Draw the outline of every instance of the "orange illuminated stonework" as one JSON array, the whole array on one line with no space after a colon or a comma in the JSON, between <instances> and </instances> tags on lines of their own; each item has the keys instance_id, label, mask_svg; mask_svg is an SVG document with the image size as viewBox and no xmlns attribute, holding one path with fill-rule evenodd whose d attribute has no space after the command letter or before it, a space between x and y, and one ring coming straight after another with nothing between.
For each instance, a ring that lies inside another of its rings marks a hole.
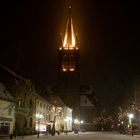
<instances>
[{"instance_id":1,"label":"orange illuminated stonework","mask_svg":"<svg viewBox=\"0 0 140 140\"><path fill-rule=\"evenodd\" d=\"M66 30L63 38L61 35L61 40L59 48L60 60L60 64L59 62L60 67L59 68L61 72L74 72L78 70L79 68L79 48L77 38L75 34L74 29L72 18L71 11L71 7L69 7L69 13L67 22L66 26Z\"/></svg>"}]
</instances>

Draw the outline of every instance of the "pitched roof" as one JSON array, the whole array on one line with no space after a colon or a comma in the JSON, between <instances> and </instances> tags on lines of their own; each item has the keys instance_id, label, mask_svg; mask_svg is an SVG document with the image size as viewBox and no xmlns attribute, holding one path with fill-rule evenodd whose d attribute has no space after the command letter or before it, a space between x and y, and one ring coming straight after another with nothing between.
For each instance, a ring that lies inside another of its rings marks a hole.
<instances>
[{"instance_id":1,"label":"pitched roof","mask_svg":"<svg viewBox=\"0 0 140 140\"><path fill-rule=\"evenodd\" d=\"M0 99L14 102L14 98L6 88L3 83L0 82Z\"/></svg>"},{"instance_id":2,"label":"pitched roof","mask_svg":"<svg viewBox=\"0 0 140 140\"><path fill-rule=\"evenodd\" d=\"M48 102L49 102L54 105L57 106L61 107L65 107L66 106L59 96L55 95L51 95L53 96L50 96L47 98Z\"/></svg>"},{"instance_id":3,"label":"pitched roof","mask_svg":"<svg viewBox=\"0 0 140 140\"><path fill-rule=\"evenodd\" d=\"M13 71L6 67L1 64L0 63L0 68L1 68L7 72L11 75L18 79L25 81L27 80Z\"/></svg>"}]
</instances>

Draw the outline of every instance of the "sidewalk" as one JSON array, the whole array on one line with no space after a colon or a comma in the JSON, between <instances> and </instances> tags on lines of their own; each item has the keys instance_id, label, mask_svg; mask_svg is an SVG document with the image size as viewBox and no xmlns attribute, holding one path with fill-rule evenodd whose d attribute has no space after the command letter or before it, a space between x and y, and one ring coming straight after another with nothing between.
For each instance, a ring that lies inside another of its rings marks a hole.
<instances>
[{"instance_id":1,"label":"sidewalk","mask_svg":"<svg viewBox=\"0 0 140 140\"><path fill-rule=\"evenodd\" d=\"M35 138L33 139L37 138L38 139L37 135L28 135L24 136L16 136L16 138L14 137L10 140L21 139L31 139ZM40 134L39 137L40 138L46 138L51 135ZM0 140L3 139L3 140L7 140L8 139L9 140L11 138L7 136L8 137L0 137Z\"/></svg>"},{"instance_id":2,"label":"sidewalk","mask_svg":"<svg viewBox=\"0 0 140 140\"><path fill-rule=\"evenodd\" d=\"M136 137L140 138L140 134L136 135L132 135L135 137Z\"/></svg>"},{"instance_id":3,"label":"sidewalk","mask_svg":"<svg viewBox=\"0 0 140 140\"><path fill-rule=\"evenodd\" d=\"M42 139L46 138L59 136L66 135L66 133L60 133L60 135L57 134L57 133L53 136L49 134L49 135L44 134L40 134L39 137L40 138L37 137L37 133L36 135L32 135L20 136L16 136L16 138L12 137L14 138L10 140L15 140L18 139L18 140L31 139L36 139L43 138ZM0 137L0 140L9 140L11 139L9 138L11 137ZM72 132L68 132L67 135L71 135L75 133Z\"/></svg>"}]
</instances>

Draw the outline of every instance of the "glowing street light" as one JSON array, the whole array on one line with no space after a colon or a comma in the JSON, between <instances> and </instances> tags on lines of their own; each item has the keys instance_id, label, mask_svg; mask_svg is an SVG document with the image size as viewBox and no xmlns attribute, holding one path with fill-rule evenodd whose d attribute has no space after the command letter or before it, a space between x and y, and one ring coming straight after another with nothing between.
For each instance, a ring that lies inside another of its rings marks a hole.
<instances>
[{"instance_id":1,"label":"glowing street light","mask_svg":"<svg viewBox=\"0 0 140 140\"><path fill-rule=\"evenodd\" d=\"M132 118L131 119L135 116L132 114L127 115L130 117L128 118Z\"/></svg>"},{"instance_id":2,"label":"glowing street light","mask_svg":"<svg viewBox=\"0 0 140 140\"><path fill-rule=\"evenodd\" d=\"M132 135L133 137L133 130L132 126L133 128L132 124L132 120L134 117L134 116L131 112L129 115L128 113L129 121L130 126L131 124L131 129Z\"/></svg>"},{"instance_id":3,"label":"glowing street light","mask_svg":"<svg viewBox=\"0 0 140 140\"><path fill-rule=\"evenodd\" d=\"M134 115L132 114L128 114L129 120L129 124L132 125L132 120L134 117Z\"/></svg>"},{"instance_id":4,"label":"glowing street light","mask_svg":"<svg viewBox=\"0 0 140 140\"><path fill-rule=\"evenodd\" d=\"M39 139L40 127L40 121L43 117L44 116L40 113L36 113L36 118L38 121L38 132L37 136Z\"/></svg>"},{"instance_id":5,"label":"glowing street light","mask_svg":"<svg viewBox=\"0 0 140 140\"><path fill-rule=\"evenodd\" d=\"M84 122L82 119L80 122L80 129L82 129L82 125Z\"/></svg>"},{"instance_id":6,"label":"glowing street light","mask_svg":"<svg viewBox=\"0 0 140 140\"><path fill-rule=\"evenodd\" d=\"M79 120L77 119L75 119L74 122L74 124L79 124Z\"/></svg>"},{"instance_id":7,"label":"glowing street light","mask_svg":"<svg viewBox=\"0 0 140 140\"><path fill-rule=\"evenodd\" d=\"M68 127L68 122L71 122L72 120L72 118L67 116L64 120L66 123L66 136L67 134L67 130L68 132L67 125Z\"/></svg>"}]
</instances>

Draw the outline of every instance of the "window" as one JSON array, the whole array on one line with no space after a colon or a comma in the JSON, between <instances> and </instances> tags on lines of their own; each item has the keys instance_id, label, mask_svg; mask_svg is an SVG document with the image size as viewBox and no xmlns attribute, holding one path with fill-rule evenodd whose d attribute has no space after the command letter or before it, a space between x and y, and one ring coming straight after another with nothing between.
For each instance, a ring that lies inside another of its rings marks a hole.
<instances>
[{"instance_id":1,"label":"window","mask_svg":"<svg viewBox=\"0 0 140 140\"><path fill-rule=\"evenodd\" d=\"M48 109L48 105L46 105L46 109Z\"/></svg>"},{"instance_id":2,"label":"window","mask_svg":"<svg viewBox=\"0 0 140 140\"><path fill-rule=\"evenodd\" d=\"M12 110L10 107L8 110L8 115L11 116Z\"/></svg>"},{"instance_id":3,"label":"window","mask_svg":"<svg viewBox=\"0 0 140 140\"><path fill-rule=\"evenodd\" d=\"M29 107L32 108L32 99L30 99L29 103Z\"/></svg>"},{"instance_id":4,"label":"window","mask_svg":"<svg viewBox=\"0 0 140 140\"><path fill-rule=\"evenodd\" d=\"M62 112L59 112L59 116L62 116Z\"/></svg>"},{"instance_id":5,"label":"window","mask_svg":"<svg viewBox=\"0 0 140 140\"><path fill-rule=\"evenodd\" d=\"M18 104L20 108L21 106L21 101L19 99Z\"/></svg>"},{"instance_id":6,"label":"window","mask_svg":"<svg viewBox=\"0 0 140 140\"><path fill-rule=\"evenodd\" d=\"M32 118L30 118L30 127L32 127Z\"/></svg>"},{"instance_id":7,"label":"window","mask_svg":"<svg viewBox=\"0 0 140 140\"><path fill-rule=\"evenodd\" d=\"M85 104L87 104L87 100L85 100Z\"/></svg>"},{"instance_id":8,"label":"window","mask_svg":"<svg viewBox=\"0 0 140 140\"><path fill-rule=\"evenodd\" d=\"M24 127L27 127L27 121L25 117L24 122Z\"/></svg>"},{"instance_id":9,"label":"window","mask_svg":"<svg viewBox=\"0 0 140 140\"><path fill-rule=\"evenodd\" d=\"M39 106L39 102L37 101L36 105Z\"/></svg>"},{"instance_id":10,"label":"window","mask_svg":"<svg viewBox=\"0 0 140 140\"><path fill-rule=\"evenodd\" d=\"M49 118L48 116L50 122L51 115L49 113Z\"/></svg>"},{"instance_id":11,"label":"window","mask_svg":"<svg viewBox=\"0 0 140 140\"><path fill-rule=\"evenodd\" d=\"M47 121L49 116L49 115L47 113L46 118Z\"/></svg>"}]
</instances>

